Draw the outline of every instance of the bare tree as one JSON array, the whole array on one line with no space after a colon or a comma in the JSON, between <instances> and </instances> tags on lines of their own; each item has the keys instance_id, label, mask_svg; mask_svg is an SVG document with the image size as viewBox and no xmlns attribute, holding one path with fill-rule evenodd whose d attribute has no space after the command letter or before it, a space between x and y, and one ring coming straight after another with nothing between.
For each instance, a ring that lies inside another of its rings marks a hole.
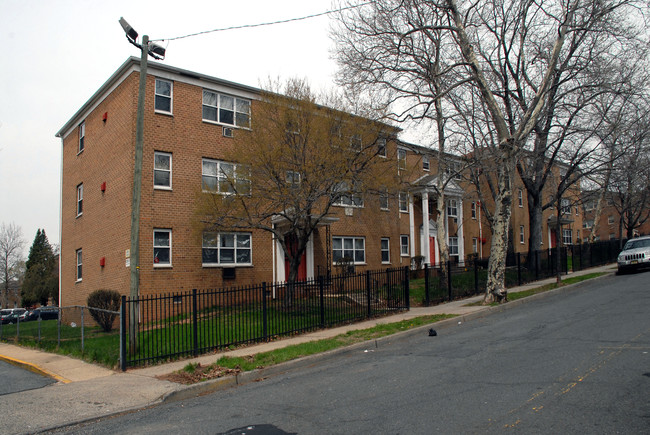
<instances>
[{"instance_id":1,"label":"bare tree","mask_svg":"<svg viewBox=\"0 0 650 435\"><path fill-rule=\"evenodd\" d=\"M2 307L8 307L8 298L10 285L14 280L18 280L22 270L21 265L24 261L22 252L25 242L23 238L22 231L20 227L13 223L7 224L3 223L0 229L0 271L2 274L2 288L3 292Z\"/></svg>"}]
</instances>

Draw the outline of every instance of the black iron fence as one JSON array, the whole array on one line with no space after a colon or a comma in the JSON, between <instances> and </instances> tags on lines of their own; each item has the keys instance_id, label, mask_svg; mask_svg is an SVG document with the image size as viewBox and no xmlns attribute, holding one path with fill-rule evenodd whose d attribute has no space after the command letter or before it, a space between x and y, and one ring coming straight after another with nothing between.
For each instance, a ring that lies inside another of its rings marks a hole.
<instances>
[{"instance_id":1,"label":"black iron fence","mask_svg":"<svg viewBox=\"0 0 650 435\"><path fill-rule=\"evenodd\" d=\"M506 257L505 283L506 287L512 287L547 278L557 276L559 267L560 273L566 274L570 271L574 271L615 262L620 249L620 240L611 240L587 244L566 246L560 248L560 260L557 259L557 248L542 250L531 253L508 253ZM448 272L444 273L445 269L439 264L431 266L425 265L423 269L411 273L415 277L424 277L422 304L430 305L480 294L485 292L487 280L487 259L480 259L470 256L461 263L457 262L448 262L446 268Z\"/></svg>"},{"instance_id":2,"label":"black iron fence","mask_svg":"<svg viewBox=\"0 0 650 435\"><path fill-rule=\"evenodd\" d=\"M353 274L343 274L295 283L277 283L216 290L197 290L136 298L122 298L122 368L187 356L194 356L235 345L265 341L269 339L360 320L394 311L409 310L409 268L399 268ZM129 324L131 310L135 310L138 321Z\"/></svg>"}]
</instances>

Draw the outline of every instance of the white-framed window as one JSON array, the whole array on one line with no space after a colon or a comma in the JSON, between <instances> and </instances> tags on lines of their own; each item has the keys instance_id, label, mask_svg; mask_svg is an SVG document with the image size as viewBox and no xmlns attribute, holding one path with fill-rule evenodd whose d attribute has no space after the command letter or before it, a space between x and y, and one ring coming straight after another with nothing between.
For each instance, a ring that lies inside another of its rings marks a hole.
<instances>
[{"instance_id":1,"label":"white-framed window","mask_svg":"<svg viewBox=\"0 0 650 435\"><path fill-rule=\"evenodd\" d=\"M169 153L154 151L154 188L161 189L171 189L172 185L172 154Z\"/></svg>"},{"instance_id":2,"label":"white-framed window","mask_svg":"<svg viewBox=\"0 0 650 435\"><path fill-rule=\"evenodd\" d=\"M251 233L226 233L204 232L202 240L202 262L203 266L221 266L225 265L232 266L247 266L252 264L252 238Z\"/></svg>"},{"instance_id":3,"label":"white-framed window","mask_svg":"<svg viewBox=\"0 0 650 435\"><path fill-rule=\"evenodd\" d=\"M614 217L613 215L609 215L608 218L608 223L609 225L613 225L614 223Z\"/></svg>"},{"instance_id":4,"label":"white-framed window","mask_svg":"<svg viewBox=\"0 0 650 435\"><path fill-rule=\"evenodd\" d=\"M572 230L570 229L563 229L562 232L563 240L563 244L566 245L571 245L572 243Z\"/></svg>"},{"instance_id":5,"label":"white-framed window","mask_svg":"<svg viewBox=\"0 0 650 435\"><path fill-rule=\"evenodd\" d=\"M398 169L402 170L406 169L407 150L400 148L399 147L397 151Z\"/></svg>"},{"instance_id":6,"label":"white-framed window","mask_svg":"<svg viewBox=\"0 0 650 435\"><path fill-rule=\"evenodd\" d=\"M584 220L583 223L583 228L587 229L591 229L593 226L593 220Z\"/></svg>"},{"instance_id":7,"label":"white-framed window","mask_svg":"<svg viewBox=\"0 0 650 435\"><path fill-rule=\"evenodd\" d=\"M462 166L461 163L454 161L450 161L446 163L445 173L451 178L458 179L462 179L461 178L460 170Z\"/></svg>"},{"instance_id":8,"label":"white-framed window","mask_svg":"<svg viewBox=\"0 0 650 435\"><path fill-rule=\"evenodd\" d=\"M458 237L456 236L450 236L449 239L449 255L452 256L458 256L459 254Z\"/></svg>"},{"instance_id":9,"label":"white-framed window","mask_svg":"<svg viewBox=\"0 0 650 435\"><path fill-rule=\"evenodd\" d=\"M232 194L249 195L251 192L251 185L248 167L228 162L203 158L202 161L202 187L203 191L224 194Z\"/></svg>"},{"instance_id":10,"label":"white-framed window","mask_svg":"<svg viewBox=\"0 0 650 435\"><path fill-rule=\"evenodd\" d=\"M364 202L362 197L360 194L356 193L354 188L350 188L349 184L346 182L340 182L336 189L337 197L333 204L335 205L349 207L356 207L360 208L364 206Z\"/></svg>"},{"instance_id":11,"label":"white-framed window","mask_svg":"<svg viewBox=\"0 0 650 435\"><path fill-rule=\"evenodd\" d=\"M153 259L154 267L160 267L171 266L172 262L171 252L172 246L172 229L154 229L153 234L153 247L154 255Z\"/></svg>"},{"instance_id":12,"label":"white-framed window","mask_svg":"<svg viewBox=\"0 0 650 435\"><path fill-rule=\"evenodd\" d=\"M82 183L77 186L76 190L77 200L77 216L81 216L83 213L83 183Z\"/></svg>"},{"instance_id":13,"label":"white-framed window","mask_svg":"<svg viewBox=\"0 0 650 435\"><path fill-rule=\"evenodd\" d=\"M447 199L447 216L450 217L457 217L458 215L458 204L457 200L453 199L449 199L448 201Z\"/></svg>"},{"instance_id":14,"label":"white-framed window","mask_svg":"<svg viewBox=\"0 0 650 435\"><path fill-rule=\"evenodd\" d=\"M407 256L409 256L409 236L407 235L400 235L400 254L402 257Z\"/></svg>"},{"instance_id":15,"label":"white-framed window","mask_svg":"<svg viewBox=\"0 0 650 435\"><path fill-rule=\"evenodd\" d=\"M387 190L383 190L379 195L379 198L380 210L389 210L389 196Z\"/></svg>"},{"instance_id":16,"label":"white-framed window","mask_svg":"<svg viewBox=\"0 0 650 435\"><path fill-rule=\"evenodd\" d=\"M294 171L286 171L286 176L285 180L288 186L294 187L298 187L300 184L301 180L301 176L300 172Z\"/></svg>"},{"instance_id":17,"label":"white-framed window","mask_svg":"<svg viewBox=\"0 0 650 435\"><path fill-rule=\"evenodd\" d=\"M155 111L159 112L167 113L172 114L173 83L173 82L161 79L156 78L155 83Z\"/></svg>"},{"instance_id":18,"label":"white-framed window","mask_svg":"<svg viewBox=\"0 0 650 435\"><path fill-rule=\"evenodd\" d=\"M430 170L430 161L429 156L425 155L423 155L422 160L423 170L428 171Z\"/></svg>"},{"instance_id":19,"label":"white-framed window","mask_svg":"<svg viewBox=\"0 0 650 435\"><path fill-rule=\"evenodd\" d=\"M615 233L610 233L609 236L609 240L614 240L616 238Z\"/></svg>"},{"instance_id":20,"label":"white-framed window","mask_svg":"<svg viewBox=\"0 0 650 435\"><path fill-rule=\"evenodd\" d=\"M386 144L387 142L385 138L379 138L377 141L377 155L385 158L387 155L387 151Z\"/></svg>"},{"instance_id":21,"label":"white-framed window","mask_svg":"<svg viewBox=\"0 0 650 435\"><path fill-rule=\"evenodd\" d=\"M477 209L476 211L477 203L474 201L472 201L471 204L471 217L472 219L476 219L477 217Z\"/></svg>"},{"instance_id":22,"label":"white-framed window","mask_svg":"<svg viewBox=\"0 0 650 435\"><path fill-rule=\"evenodd\" d=\"M85 121L79 125L78 129L79 137L78 150L78 154L82 152L84 150L85 144Z\"/></svg>"},{"instance_id":23,"label":"white-framed window","mask_svg":"<svg viewBox=\"0 0 650 435\"><path fill-rule=\"evenodd\" d=\"M561 213L564 214L571 214L572 210L571 203L569 199L561 199Z\"/></svg>"},{"instance_id":24,"label":"white-framed window","mask_svg":"<svg viewBox=\"0 0 650 435\"><path fill-rule=\"evenodd\" d=\"M525 239L524 226L522 225L520 225L519 238L519 242L520 244L524 244L525 243Z\"/></svg>"},{"instance_id":25,"label":"white-framed window","mask_svg":"<svg viewBox=\"0 0 650 435\"><path fill-rule=\"evenodd\" d=\"M399 192L398 196L399 204L399 211L402 212L408 212L408 194L405 192Z\"/></svg>"},{"instance_id":26,"label":"white-framed window","mask_svg":"<svg viewBox=\"0 0 650 435\"><path fill-rule=\"evenodd\" d=\"M202 116L204 121L212 122L246 128L250 128L251 108L251 104L250 100L217 93L203 89L203 95Z\"/></svg>"},{"instance_id":27,"label":"white-framed window","mask_svg":"<svg viewBox=\"0 0 650 435\"><path fill-rule=\"evenodd\" d=\"M332 238L333 246L332 245L333 255L333 260L335 263L344 258L352 260L354 264L361 264L365 263L365 237L344 237L338 236Z\"/></svg>"},{"instance_id":28,"label":"white-framed window","mask_svg":"<svg viewBox=\"0 0 650 435\"><path fill-rule=\"evenodd\" d=\"M381 238L380 244L381 254L381 258L382 264L390 264L390 239L388 238Z\"/></svg>"},{"instance_id":29,"label":"white-framed window","mask_svg":"<svg viewBox=\"0 0 650 435\"><path fill-rule=\"evenodd\" d=\"M82 249L78 249L77 251L76 249L76 281L81 281L82 279L82 262L83 264L82 257Z\"/></svg>"},{"instance_id":30,"label":"white-framed window","mask_svg":"<svg viewBox=\"0 0 650 435\"><path fill-rule=\"evenodd\" d=\"M575 215L578 216L579 214L579 209L576 205L575 210Z\"/></svg>"},{"instance_id":31,"label":"white-framed window","mask_svg":"<svg viewBox=\"0 0 650 435\"><path fill-rule=\"evenodd\" d=\"M518 189L518 206L521 208L523 208L523 191L520 189Z\"/></svg>"},{"instance_id":32,"label":"white-framed window","mask_svg":"<svg viewBox=\"0 0 650 435\"><path fill-rule=\"evenodd\" d=\"M476 254L477 252L478 254L478 238L474 237L473 239L472 237L472 252Z\"/></svg>"}]
</instances>

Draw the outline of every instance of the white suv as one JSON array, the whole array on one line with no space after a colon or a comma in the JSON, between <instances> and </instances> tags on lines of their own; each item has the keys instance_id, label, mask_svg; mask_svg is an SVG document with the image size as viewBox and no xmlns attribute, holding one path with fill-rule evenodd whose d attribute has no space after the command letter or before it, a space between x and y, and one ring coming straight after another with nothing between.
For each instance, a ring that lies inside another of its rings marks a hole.
<instances>
[{"instance_id":1,"label":"white suv","mask_svg":"<svg viewBox=\"0 0 650 435\"><path fill-rule=\"evenodd\" d=\"M650 236L646 236L644 237L631 239L627 241L617 260L619 274L631 270L643 267L650 266Z\"/></svg>"}]
</instances>

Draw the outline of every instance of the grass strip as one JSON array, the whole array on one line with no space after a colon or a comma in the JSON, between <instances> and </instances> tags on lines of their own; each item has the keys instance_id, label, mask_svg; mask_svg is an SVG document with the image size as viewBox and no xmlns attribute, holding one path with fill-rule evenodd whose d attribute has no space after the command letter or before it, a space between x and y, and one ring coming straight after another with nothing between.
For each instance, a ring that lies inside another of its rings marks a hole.
<instances>
[{"instance_id":1,"label":"grass strip","mask_svg":"<svg viewBox=\"0 0 650 435\"><path fill-rule=\"evenodd\" d=\"M368 329L356 330L349 331L331 338L293 345L283 348L243 357L235 357L223 356L213 366L249 371L269 366L342 347L361 342L368 341L407 330L455 317L458 315L446 314L423 316L394 323L380 324ZM189 364L181 371L193 372L197 367Z\"/></svg>"}]
</instances>

